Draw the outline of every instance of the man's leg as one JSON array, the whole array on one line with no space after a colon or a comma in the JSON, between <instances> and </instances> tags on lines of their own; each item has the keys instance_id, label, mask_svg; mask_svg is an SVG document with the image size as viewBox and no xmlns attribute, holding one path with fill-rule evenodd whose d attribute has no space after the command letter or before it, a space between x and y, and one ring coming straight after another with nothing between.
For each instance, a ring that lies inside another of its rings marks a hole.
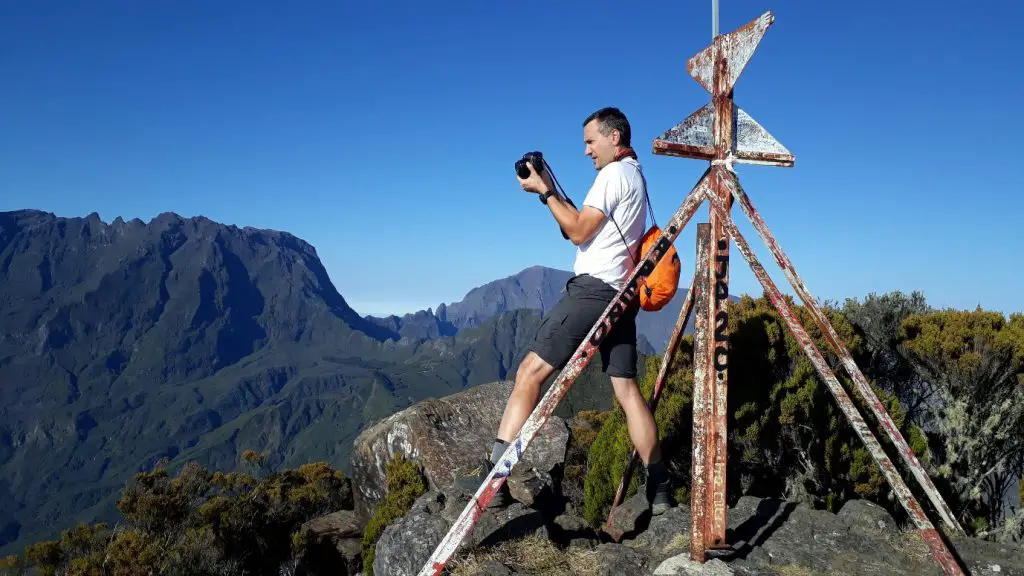
<instances>
[{"instance_id":1,"label":"man's leg","mask_svg":"<svg viewBox=\"0 0 1024 576\"><path fill-rule=\"evenodd\" d=\"M659 515L671 508L670 482L660 448L655 420L644 399L636 379L638 356L636 348L636 335L635 318L639 308L633 308L618 320L601 346L603 370L611 379L616 398L625 412L629 436L647 470L647 481L644 488L647 501L651 507L653 515Z\"/></svg>"},{"instance_id":2,"label":"man's leg","mask_svg":"<svg viewBox=\"0 0 1024 576\"><path fill-rule=\"evenodd\" d=\"M661 456L655 421L640 391L637 381L633 378L610 377L616 398L625 412L629 436L642 461L647 465L653 460L658 462Z\"/></svg>"},{"instance_id":3,"label":"man's leg","mask_svg":"<svg viewBox=\"0 0 1024 576\"><path fill-rule=\"evenodd\" d=\"M647 481L644 487L645 495L654 515L660 515L672 507L669 491L670 483L661 452L656 423L651 412L648 408L635 378L628 378L611 376L614 392L626 415L628 434L647 470Z\"/></svg>"},{"instance_id":4,"label":"man's leg","mask_svg":"<svg viewBox=\"0 0 1024 576\"><path fill-rule=\"evenodd\" d=\"M534 340L516 372L515 383L508 399L493 443L488 461L490 465L475 478L478 483L482 481L500 458L539 402L542 385L556 370L564 366L586 334L578 329L568 330L567 325L573 326L572 320L579 320L578 308L579 304L570 294L575 285L570 281L562 298L541 322ZM512 498L506 482L487 506L493 508L511 504Z\"/></svg>"},{"instance_id":5,"label":"man's leg","mask_svg":"<svg viewBox=\"0 0 1024 576\"><path fill-rule=\"evenodd\" d=\"M498 431L497 438L507 444L515 437L539 401L541 386L554 372L554 367L544 360L534 351L530 351L521 363L516 373L515 384L506 405Z\"/></svg>"}]
</instances>

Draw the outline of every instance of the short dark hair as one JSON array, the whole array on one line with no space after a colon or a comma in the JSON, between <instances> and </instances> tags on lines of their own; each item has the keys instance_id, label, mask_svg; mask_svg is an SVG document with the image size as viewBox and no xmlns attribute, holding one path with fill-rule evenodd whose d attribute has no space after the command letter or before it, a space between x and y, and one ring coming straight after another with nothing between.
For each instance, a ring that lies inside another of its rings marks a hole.
<instances>
[{"instance_id":1,"label":"short dark hair","mask_svg":"<svg viewBox=\"0 0 1024 576\"><path fill-rule=\"evenodd\" d=\"M613 130L618 130L621 136L620 145L625 146L630 146L630 140L631 134L629 122L624 114L617 107L605 107L596 111L587 117L583 123L584 127L593 120L598 120L600 134L607 135Z\"/></svg>"}]
</instances>

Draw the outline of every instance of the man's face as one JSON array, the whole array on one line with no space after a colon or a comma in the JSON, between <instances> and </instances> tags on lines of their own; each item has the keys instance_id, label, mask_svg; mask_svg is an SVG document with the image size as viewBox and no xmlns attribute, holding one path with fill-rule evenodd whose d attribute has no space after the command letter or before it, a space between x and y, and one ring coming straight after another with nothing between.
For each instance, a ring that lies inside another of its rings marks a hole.
<instances>
[{"instance_id":1,"label":"man's face","mask_svg":"<svg viewBox=\"0 0 1024 576\"><path fill-rule=\"evenodd\" d=\"M595 119L590 121L584 128L584 138L586 146L585 155L592 158L594 162L595 169L599 170L609 163L614 160L619 133L614 130L607 135L601 134L598 120Z\"/></svg>"}]
</instances>

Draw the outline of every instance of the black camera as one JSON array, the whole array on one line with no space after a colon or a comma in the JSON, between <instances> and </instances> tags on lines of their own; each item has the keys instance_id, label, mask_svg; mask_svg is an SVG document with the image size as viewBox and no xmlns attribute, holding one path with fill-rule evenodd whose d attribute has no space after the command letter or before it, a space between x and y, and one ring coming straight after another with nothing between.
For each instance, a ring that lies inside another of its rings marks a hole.
<instances>
[{"instance_id":1,"label":"black camera","mask_svg":"<svg viewBox=\"0 0 1024 576\"><path fill-rule=\"evenodd\" d=\"M530 172L529 167L525 164L528 162L533 165L534 171L541 175L544 169L544 162L542 153L538 151L527 152L521 159L516 161L515 166L516 172L520 179L525 179L530 176Z\"/></svg>"}]
</instances>

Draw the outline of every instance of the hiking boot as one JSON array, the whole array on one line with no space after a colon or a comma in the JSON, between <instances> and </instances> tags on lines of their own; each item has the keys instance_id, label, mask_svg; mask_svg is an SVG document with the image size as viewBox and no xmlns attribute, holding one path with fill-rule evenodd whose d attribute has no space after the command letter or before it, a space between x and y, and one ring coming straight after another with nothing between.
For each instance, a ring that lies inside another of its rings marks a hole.
<instances>
[{"instance_id":1,"label":"hiking boot","mask_svg":"<svg viewBox=\"0 0 1024 576\"><path fill-rule=\"evenodd\" d=\"M653 485L653 496L647 489L647 499L651 509L652 516L658 516L668 511L672 507L672 501L669 482L667 479L662 482ZM651 487L651 482L646 485Z\"/></svg>"},{"instance_id":2,"label":"hiking boot","mask_svg":"<svg viewBox=\"0 0 1024 576\"><path fill-rule=\"evenodd\" d=\"M466 473L459 476L455 481L455 486L473 494L477 491L484 482L494 465L493 463L486 459L482 459L478 465ZM515 501L510 492L507 479L496 492L488 504L487 508L489 509L506 507Z\"/></svg>"}]
</instances>

